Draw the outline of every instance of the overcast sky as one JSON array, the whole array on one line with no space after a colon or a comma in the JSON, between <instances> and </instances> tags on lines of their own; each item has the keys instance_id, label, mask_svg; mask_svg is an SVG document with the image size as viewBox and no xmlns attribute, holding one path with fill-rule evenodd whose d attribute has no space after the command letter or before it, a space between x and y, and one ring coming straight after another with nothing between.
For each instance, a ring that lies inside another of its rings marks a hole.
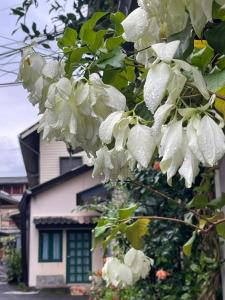
<instances>
[{"instance_id":1,"label":"overcast sky","mask_svg":"<svg viewBox=\"0 0 225 300\"><path fill-rule=\"evenodd\" d=\"M0 176L21 176L25 175L25 171L18 143L18 134L30 126L37 121L37 110L27 101L27 92L20 86L0 87ZM14 8L23 1L13 0L0 0L0 54L8 50L2 47L7 44L7 47L11 47L16 48L22 45L14 42L15 41L23 41L23 35L20 31L14 35L11 34L15 27L16 17L11 15L10 14L10 7ZM51 21L46 7L45 0L40 0L41 6L37 9L32 9L28 21L29 23L29 19L36 22L38 26L43 28L47 23L51 27ZM20 55L4 60L4 64L7 60L7 66L4 66L0 56L0 69L6 68L14 72L17 72L18 64L14 64L15 61L19 61ZM11 74L6 75L0 72L0 84L8 82L14 82L17 75Z\"/></svg>"}]
</instances>

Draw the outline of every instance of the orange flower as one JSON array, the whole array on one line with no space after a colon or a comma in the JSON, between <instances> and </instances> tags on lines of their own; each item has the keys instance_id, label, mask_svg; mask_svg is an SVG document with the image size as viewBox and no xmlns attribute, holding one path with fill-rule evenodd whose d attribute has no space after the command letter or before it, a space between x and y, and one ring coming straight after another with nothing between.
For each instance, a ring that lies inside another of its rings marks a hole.
<instances>
[{"instance_id":1,"label":"orange flower","mask_svg":"<svg viewBox=\"0 0 225 300\"><path fill-rule=\"evenodd\" d=\"M160 168L160 163L161 162L157 161L155 162L154 163L153 168L158 171L162 170Z\"/></svg>"},{"instance_id":2,"label":"orange flower","mask_svg":"<svg viewBox=\"0 0 225 300\"><path fill-rule=\"evenodd\" d=\"M99 270L94 274L98 277L102 277L102 270Z\"/></svg>"},{"instance_id":3,"label":"orange flower","mask_svg":"<svg viewBox=\"0 0 225 300\"><path fill-rule=\"evenodd\" d=\"M156 272L156 276L159 280L163 280L168 279L166 278L170 275L169 272L166 271L162 269L161 269Z\"/></svg>"}]
</instances>

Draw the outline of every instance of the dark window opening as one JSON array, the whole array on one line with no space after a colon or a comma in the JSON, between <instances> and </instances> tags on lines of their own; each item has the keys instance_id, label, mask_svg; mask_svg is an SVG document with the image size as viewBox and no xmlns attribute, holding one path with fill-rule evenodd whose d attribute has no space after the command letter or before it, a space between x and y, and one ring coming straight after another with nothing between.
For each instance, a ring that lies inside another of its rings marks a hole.
<instances>
[{"instance_id":1,"label":"dark window opening","mask_svg":"<svg viewBox=\"0 0 225 300\"><path fill-rule=\"evenodd\" d=\"M88 205L92 203L96 200L99 200L99 202L107 201L110 192L101 184L100 184L81 192L77 194L77 205L81 206L84 205Z\"/></svg>"},{"instance_id":2,"label":"dark window opening","mask_svg":"<svg viewBox=\"0 0 225 300\"><path fill-rule=\"evenodd\" d=\"M72 170L73 169L77 168L83 165L83 162L82 157L61 157L60 160L60 175L62 175Z\"/></svg>"}]
</instances>

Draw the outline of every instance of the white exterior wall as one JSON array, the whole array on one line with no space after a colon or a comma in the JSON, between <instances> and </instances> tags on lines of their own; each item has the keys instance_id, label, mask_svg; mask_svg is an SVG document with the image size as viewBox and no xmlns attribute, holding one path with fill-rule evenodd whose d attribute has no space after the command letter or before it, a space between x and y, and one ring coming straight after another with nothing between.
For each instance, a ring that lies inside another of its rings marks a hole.
<instances>
[{"instance_id":1,"label":"white exterior wall","mask_svg":"<svg viewBox=\"0 0 225 300\"><path fill-rule=\"evenodd\" d=\"M72 211L76 206L76 194L94 186L101 182L101 178L91 178L92 171L90 170L66 182L39 194L31 200L30 223L30 242L29 273L29 286L36 286L36 276L53 275L63 275L66 284L66 231L63 232L63 263L38 263L39 233L33 221L35 217L54 216L74 216ZM103 263L102 254L102 250L99 248L93 252L92 261L92 270L96 271L102 268Z\"/></svg>"},{"instance_id":2,"label":"white exterior wall","mask_svg":"<svg viewBox=\"0 0 225 300\"><path fill-rule=\"evenodd\" d=\"M40 136L40 184L44 182L48 181L60 175L60 157L68 157L69 155L66 146L64 142L57 141L53 141L50 143L45 142ZM88 159L84 151L73 155L74 156L82 156L83 158L83 163L86 164L88 163Z\"/></svg>"}]
</instances>

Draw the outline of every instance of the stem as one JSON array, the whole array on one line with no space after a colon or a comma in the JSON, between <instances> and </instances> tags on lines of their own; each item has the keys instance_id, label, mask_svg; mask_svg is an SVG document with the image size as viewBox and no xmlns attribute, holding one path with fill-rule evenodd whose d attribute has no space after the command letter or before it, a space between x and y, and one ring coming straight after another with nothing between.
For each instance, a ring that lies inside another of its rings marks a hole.
<instances>
[{"instance_id":1,"label":"stem","mask_svg":"<svg viewBox=\"0 0 225 300\"><path fill-rule=\"evenodd\" d=\"M208 90L209 93L212 97L212 95L216 95L216 97L220 99L225 101L225 96L221 95L217 93L212 92ZM190 83L186 83L187 86L197 89L196 86Z\"/></svg>"},{"instance_id":2,"label":"stem","mask_svg":"<svg viewBox=\"0 0 225 300\"><path fill-rule=\"evenodd\" d=\"M153 220L168 221L175 222L181 224L191 227L196 230L203 232L205 232L205 230L201 228L196 225L186 222L184 220L173 218L166 217L154 216L135 216L137 217L132 217L130 218L134 220L145 219L151 220L155 221Z\"/></svg>"},{"instance_id":3,"label":"stem","mask_svg":"<svg viewBox=\"0 0 225 300\"><path fill-rule=\"evenodd\" d=\"M206 222L210 224L214 224L214 223L210 221L205 217L200 214L194 210L191 209L187 207L181 199L176 200L164 193L160 191L156 190L150 186L148 186L139 182L135 181L131 181L133 182L128 182L135 185L137 185L136 186L144 188L150 191L150 192L155 194L167 200L177 204L180 207L188 211L193 213L194 215L200 219L202 219L206 221Z\"/></svg>"}]
</instances>

